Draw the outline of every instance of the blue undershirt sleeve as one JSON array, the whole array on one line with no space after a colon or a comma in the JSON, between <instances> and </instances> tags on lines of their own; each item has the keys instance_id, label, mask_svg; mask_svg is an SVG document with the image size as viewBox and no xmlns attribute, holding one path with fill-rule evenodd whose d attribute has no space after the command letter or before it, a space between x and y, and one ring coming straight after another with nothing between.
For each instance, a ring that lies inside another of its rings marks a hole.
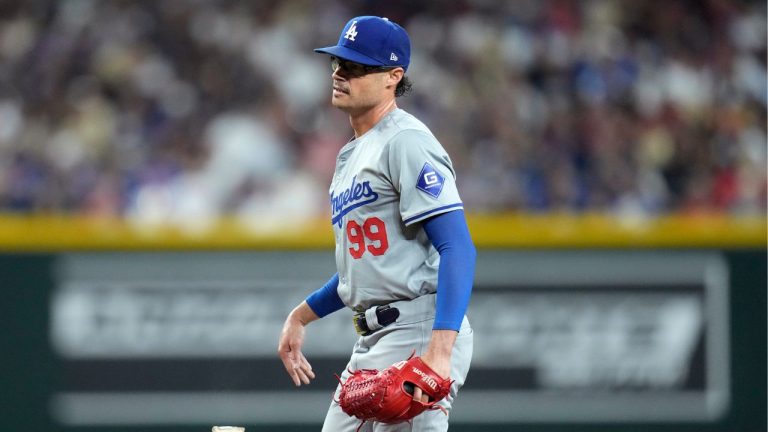
<instances>
[{"instance_id":1,"label":"blue undershirt sleeve","mask_svg":"<svg viewBox=\"0 0 768 432\"><path fill-rule=\"evenodd\" d=\"M476 250L470 236L463 210L455 210L432 217L423 223L423 227L428 237L440 255L440 263L438 273L436 308L436 315L433 330L442 329L459 330L470 299L474 276L476 257Z\"/></svg>"},{"instance_id":2,"label":"blue undershirt sleeve","mask_svg":"<svg viewBox=\"0 0 768 432\"><path fill-rule=\"evenodd\" d=\"M314 292L306 298L306 302L316 315L321 318L344 307L344 305L338 294L337 289L339 281L339 276L336 272L325 285Z\"/></svg>"}]
</instances>

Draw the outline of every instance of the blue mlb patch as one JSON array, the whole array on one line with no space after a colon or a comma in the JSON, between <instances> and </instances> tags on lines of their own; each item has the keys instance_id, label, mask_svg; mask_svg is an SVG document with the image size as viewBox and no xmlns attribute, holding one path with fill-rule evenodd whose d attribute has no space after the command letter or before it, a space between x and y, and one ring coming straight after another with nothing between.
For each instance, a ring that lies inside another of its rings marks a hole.
<instances>
[{"instance_id":1,"label":"blue mlb patch","mask_svg":"<svg viewBox=\"0 0 768 432\"><path fill-rule=\"evenodd\" d=\"M427 162L424 165L419 175L416 188L436 198L440 195L444 184L444 177L439 173Z\"/></svg>"}]
</instances>

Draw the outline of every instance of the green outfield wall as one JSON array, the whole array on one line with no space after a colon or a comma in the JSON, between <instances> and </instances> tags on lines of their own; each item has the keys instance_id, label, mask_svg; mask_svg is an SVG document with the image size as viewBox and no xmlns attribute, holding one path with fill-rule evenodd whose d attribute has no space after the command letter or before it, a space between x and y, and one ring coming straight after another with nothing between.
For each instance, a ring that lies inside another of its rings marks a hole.
<instances>
[{"instance_id":1,"label":"green outfield wall","mask_svg":"<svg viewBox=\"0 0 768 432\"><path fill-rule=\"evenodd\" d=\"M9 217L0 222L0 282L3 292L2 372L3 400L0 423L7 431L186 432L210 430L212 424L231 423L246 426L248 432L317 430L337 372L354 337L342 310L309 330L307 350L319 376L310 388L292 389L274 352L283 314L334 270L333 259L321 222L306 223L283 242L275 231L243 234L240 224L216 225L215 232L155 228L154 235L123 222L54 218L27 220ZM527 217L472 216L470 222L479 247L475 290L469 313L477 338L472 370L452 418L453 431L569 432L624 431L758 432L766 430L766 274L765 221L710 218L668 218L651 221L609 220L601 216L573 218L558 216Z\"/></svg>"}]
</instances>

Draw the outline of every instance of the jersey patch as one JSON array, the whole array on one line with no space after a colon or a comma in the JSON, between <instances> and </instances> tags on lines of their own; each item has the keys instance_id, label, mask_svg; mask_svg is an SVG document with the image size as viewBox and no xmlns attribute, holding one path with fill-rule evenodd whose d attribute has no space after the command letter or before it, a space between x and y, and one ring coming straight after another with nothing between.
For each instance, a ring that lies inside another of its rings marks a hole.
<instances>
[{"instance_id":1,"label":"jersey patch","mask_svg":"<svg viewBox=\"0 0 768 432\"><path fill-rule=\"evenodd\" d=\"M439 197L444 185L444 177L439 173L427 162L424 165L419 175L416 188L426 193L435 198Z\"/></svg>"}]
</instances>

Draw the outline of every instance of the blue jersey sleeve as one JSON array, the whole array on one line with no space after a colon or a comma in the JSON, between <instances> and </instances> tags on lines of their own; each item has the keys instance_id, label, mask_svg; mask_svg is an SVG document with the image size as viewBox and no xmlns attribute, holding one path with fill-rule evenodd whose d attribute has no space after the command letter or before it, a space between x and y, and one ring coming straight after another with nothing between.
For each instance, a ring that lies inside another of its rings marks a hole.
<instances>
[{"instance_id":1,"label":"blue jersey sleeve","mask_svg":"<svg viewBox=\"0 0 768 432\"><path fill-rule=\"evenodd\" d=\"M427 220L423 224L424 229L431 242L440 254L436 306L436 315L433 329L442 329L459 330L470 299L474 277L476 257L476 250L470 236L463 210L455 210L435 216Z\"/></svg>"},{"instance_id":2,"label":"blue jersey sleeve","mask_svg":"<svg viewBox=\"0 0 768 432\"><path fill-rule=\"evenodd\" d=\"M339 276L336 272L325 285L314 292L308 297L306 298L306 302L316 315L321 318L344 307L344 305L338 294L337 289L339 281Z\"/></svg>"}]
</instances>

